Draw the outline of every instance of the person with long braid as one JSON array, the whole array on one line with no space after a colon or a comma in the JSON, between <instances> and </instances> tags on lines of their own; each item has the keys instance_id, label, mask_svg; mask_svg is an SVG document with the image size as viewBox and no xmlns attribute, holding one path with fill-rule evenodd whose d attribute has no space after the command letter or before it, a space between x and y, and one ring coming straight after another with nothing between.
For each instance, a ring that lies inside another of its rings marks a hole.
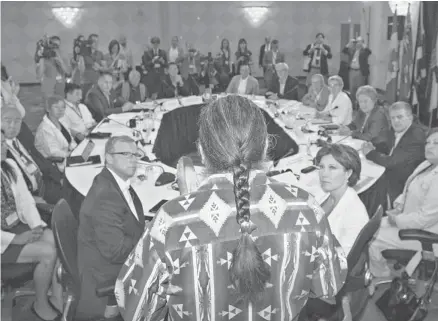
<instances>
[{"instance_id":1,"label":"person with long braid","mask_svg":"<svg viewBox=\"0 0 438 321\"><path fill-rule=\"evenodd\" d=\"M297 187L278 182L267 176L265 166L269 140L266 124L261 110L248 99L235 95L231 95L216 100L204 107L200 115L198 148L207 174L205 180L198 184L198 178L190 159L184 156L178 163L177 178L181 196L169 201L162 206L121 269L114 291L124 320L257 320L296 320L309 297L314 297L331 300L342 286L346 276L347 262L340 246L333 235L323 211L310 194Z\"/></svg>"}]
</instances>

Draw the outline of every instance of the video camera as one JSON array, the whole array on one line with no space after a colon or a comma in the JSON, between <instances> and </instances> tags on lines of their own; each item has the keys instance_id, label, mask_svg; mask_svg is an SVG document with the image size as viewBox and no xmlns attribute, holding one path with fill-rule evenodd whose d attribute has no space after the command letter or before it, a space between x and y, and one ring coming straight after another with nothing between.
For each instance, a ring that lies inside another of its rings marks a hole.
<instances>
[{"instance_id":1,"label":"video camera","mask_svg":"<svg viewBox=\"0 0 438 321\"><path fill-rule=\"evenodd\" d=\"M35 61L37 63L39 62L41 58L50 59L48 58L53 58L57 55L55 50L59 48L57 43L52 42L51 38L49 38L46 34L43 38L38 41L36 46Z\"/></svg>"}]
</instances>

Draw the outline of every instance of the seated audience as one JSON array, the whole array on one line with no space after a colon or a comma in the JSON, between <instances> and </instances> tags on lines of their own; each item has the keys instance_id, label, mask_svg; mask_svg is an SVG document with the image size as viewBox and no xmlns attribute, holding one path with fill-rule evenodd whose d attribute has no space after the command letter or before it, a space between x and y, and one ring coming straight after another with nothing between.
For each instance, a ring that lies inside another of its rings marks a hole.
<instances>
[{"instance_id":1,"label":"seated audience","mask_svg":"<svg viewBox=\"0 0 438 321\"><path fill-rule=\"evenodd\" d=\"M54 161L57 165L60 171L63 172L66 164L66 159L77 145L72 136L68 128L68 125L64 122L63 118L65 114L65 104L64 99L60 96L52 96L48 98L46 108L46 114L37 129L35 137L35 146L43 156Z\"/></svg>"},{"instance_id":2,"label":"seated audience","mask_svg":"<svg viewBox=\"0 0 438 321\"><path fill-rule=\"evenodd\" d=\"M147 97L147 91L146 86L142 83L140 83L141 77L140 72L134 69L131 69L128 74L128 79L123 82L122 88L121 95L124 100L135 104L138 102L144 102Z\"/></svg>"},{"instance_id":3,"label":"seated audience","mask_svg":"<svg viewBox=\"0 0 438 321\"><path fill-rule=\"evenodd\" d=\"M9 106L14 107L18 109L22 117L26 116L25 115L25 110L17 96L20 89L19 84L15 83L12 79L8 74L6 69L2 63L1 65L1 103L0 107Z\"/></svg>"},{"instance_id":4,"label":"seated audience","mask_svg":"<svg viewBox=\"0 0 438 321\"><path fill-rule=\"evenodd\" d=\"M92 185L82 204L80 212L80 222L78 232L78 266L81 283L81 292L76 315L80 319L89 319L103 316L107 302L107 298L97 298L95 290L99 284L115 283L117 276L129 254L138 242L145 228L145 218L141 202L130 184L130 179L135 175L137 167L137 161L141 156L133 139L127 136L118 136L109 138L105 146L105 161L106 165L100 173L95 177Z\"/></svg>"},{"instance_id":5,"label":"seated audience","mask_svg":"<svg viewBox=\"0 0 438 321\"><path fill-rule=\"evenodd\" d=\"M25 123L22 122L22 117L18 110L14 107L6 107L2 109L1 120L1 125L8 147L8 158L12 158L17 164L20 169L29 190L33 195L41 197L47 202L54 205L62 196L61 190L62 186L62 177L57 167L53 165L38 152L34 145L34 139L33 135Z\"/></svg>"},{"instance_id":6,"label":"seated audience","mask_svg":"<svg viewBox=\"0 0 438 321\"><path fill-rule=\"evenodd\" d=\"M64 119L70 131L77 141L82 141L89 133L96 124L96 123L87 107L83 104L80 103L82 96L82 92L81 87L75 84L71 83L67 83L65 89L65 103L66 107Z\"/></svg>"},{"instance_id":7,"label":"seated audience","mask_svg":"<svg viewBox=\"0 0 438 321\"><path fill-rule=\"evenodd\" d=\"M256 78L250 75L249 65L242 63L240 65L240 74L233 77L228 86L226 92L228 93L244 95L258 95L259 89L259 84Z\"/></svg>"},{"instance_id":8,"label":"seated audience","mask_svg":"<svg viewBox=\"0 0 438 321\"><path fill-rule=\"evenodd\" d=\"M8 264L36 263L34 273L35 301L30 309L37 320L54 320L59 317L63 307L62 290L54 273L57 257L54 239L52 232L42 220L35 205L35 202L27 187L20 170L15 162L7 157L8 146L2 130L1 139L1 259L2 266ZM48 292L52 285L51 297L49 299Z\"/></svg>"},{"instance_id":9,"label":"seated audience","mask_svg":"<svg viewBox=\"0 0 438 321\"><path fill-rule=\"evenodd\" d=\"M289 66L285 63L279 63L275 65L276 73L278 77L274 77L271 83L271 87L268 90L265 95L266 95L268 99L281 99L298 100L298 87L299 83L297 79L289 76Z\"/></svg>"},{"instance_id":10,"label":"seated audience","mask_svg":"<svg viewBox=\"0 0 438 321\"><path fill-rule=\"evenodd\" d=\"M350 134L354 138L371 142L380 150L384 152L389 152L388 147L389 124L383 108L377 105L377 91L369 85L360 87L357 91L356 96L360 108L356 116L353 121L340 129L341 134Z\"/></svg>"},{"instance_id":11,"label":"seated audience","mask_svg":"<svg viewBox=\"0 0 438 321\"><path fill-rule=\"evenodd\" d=\"M238 316L235 320L246 320L247 315L238 311L248 311L251 305L261 311L267 306L289 306L293 308L284 310L284 320L295 320L310 295L330 300L342 286L346 273L346 259L330 230L323 211L312 197L302 189L271 180L262 169L266 156L269 141L265 119L260 109L248 99L234 94L214 101L202 109L199 122L199 152L210 176L195 190L197 177L193 167L184 160L178 167L178 184L182 195L168 202L161 207L150 227L145 231L132 254L141 253L143 266L137 269L134 260L128 259L122 267L116 287L116 296L124 320L141 319L148 315L153 315L160 321L167 312L170 320L178 319L179 310L171 308L180 303L189 314L208 310L212 301L196 295L198 286L203 289L211 288L210 296L218 307L232 307ZM136 281L137 295L130 295L124 290ZM288 287L290 295L277 295L283 287ZM160 295L163 288L178 295ZM168 287L170 277L172 285Z\"/></svg>"},{"instance_id":12,"label":"seated audience","mask_svg":"<svg viewBox=\"0 0 438 321\"><path fill-rule=\"evenodd\" d=\"M302 99L302 103L306 106L316 108L317 111L323 111L328 102L329 94L330 96L330 91L329 87L325 85L324 75L318 74L313 74L311 77L311 84L308 92Z\"/></svg>"},{"instance_id":13,"label":"seated audience","mask_svg":"<svg viewBox=\"0 0 438 321\"><path fill-rule=\"evenodd\" d=\"M358 152L351 147L339 144L333 144L322 148L318 152L316 156L316 164L320 167L319 172L320 183L322 188L325 192L329 193L329 197L325 200L322 206L328 218L331 230L341 245L347 256L350 251L358 235L369 219L367 211L364 205L353 188L360 179L361 167L361 161ZM355 212L350 212L353 207Z\"/></svg>"},{"instance_id":14,"label":"seated audience","mask_svg":"<svg viewBox=\"0 0 438 321\"><path fill-rule=\"evenodd\" d=\"M273 85L272 83L276 77L275 78L276 65L280 63L285 63L285 58L283 53L279 51L279 45L278 40L273 40L270 45L270 51L266 52L263 57L263 63L264 77L265 85L269 90Z\"/></svg>"},{"instance_id":15,"label":"seated audience","mask_svg":"<svg viewBox=\"0 0 438 321\"><path fill-rule=\"evenodd\" d=\"M161 88L160 92L158 96L160 98L169 98L181 96L189 96L188 84L185 83L182 77L178 73L178 66L174 63L169 63L168 68L168 74L164 75L161 81Z\"/></svg>"},{"instance_id":16,"label":"seated audience","mask_svg":"<svg viewBox=\"0 0 438 321\"><path fill-rule=\"evenodd\" d=\"M385 167L384 179L387 184L387 191L391 204L397 196L401 194L407 179L418 165L424 161L426 135L423 129L417 124L413 122L412 108L407 102L397 102L389 107L389 114L392 126L389 136L389 145L390 151L388 154L377 151L372 143L368 143L362 147L362 149L367 158L375 163Z\"/></svg>"},{"instance_id":17,"label":"seated audience","mask_svg":"<svg viewBox=\"0 0 438 321\"><path fill-rule=\"evenodd\" d=\"M344 85L341 77L336 75L329 77L328 84L331 92L329 96L327 105L322 112L317 112L317 117L320 117L331 120L334 124L341 125L345 126L351 123L353 111L352 107L352 103L350 99L346 93L342 91Z\"/></svg>"},{"instance_id":18,"label":"seated audience","mask_svg":"<svg viewBox=\"0 0 438 321\"><path fill-rule=\"evenodd\" d=\"M132 110L133 104L129 102L124 103L122 107L115 107L116 100L114 100L111 94L113 79L111 74L107 72L102 72L98 80L97 85L94 85L87 94L85 102L89 109L94 119L99 122L108 115L118 113L126 112Z\"/></svg>"},{"instance_id":19,"label":"seated audience","mask_svg":"<svg viewBox=\"0 0 438 321\"><path fill-rule=\"evenodd\" d=\"M387 216L382 219L381 227L370 246L370 268L373 275L379 277L384 277L390 275L390 271L385 260L380 252L387 249L408 249L417 251L421 251L421 244L417 241L408 241L400 240L399 233L400 229L419 229L429 231L434 233L438 233L438 199L437 195L438 185L438 132L436 129L429 134L426 142L425 153L426 160L418 166L407 180L403 191L394 202L394 209L387 211ZM438 254L435 248L435 254Z\"/></svg>"}]
</instances>

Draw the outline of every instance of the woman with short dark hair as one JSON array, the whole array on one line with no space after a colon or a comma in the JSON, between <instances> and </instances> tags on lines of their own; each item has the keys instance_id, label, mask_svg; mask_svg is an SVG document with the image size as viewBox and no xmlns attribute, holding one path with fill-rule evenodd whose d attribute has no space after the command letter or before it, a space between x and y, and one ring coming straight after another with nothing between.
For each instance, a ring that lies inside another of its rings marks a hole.
<instances>
[{"instance_id":1,"label":"woman with short dark hair","mask_svg":"<svg viewBox=\"0 0 438 321\"><path fill-rule=\"evenodd\" d=\"M316 163L319 167L319 176L322 189L329 194L328 198L323 202L322 207L327 214L331 230L339 242L346 253L348 255L358 235L369 219L367 211L364 205L353 188L360 179L361 167L361 161L358 152L351 147L339 144L333 144L322 148L318 152L316 156Z\"/></svg>"},{"instance_id":2,"label":"woman with short dark hair","mask_svg":"<svg viewBox=\"0 0 438 321\"><path fill-rule=\"evenodd\" d=\"M231 315L235 321L254 320L252 316L279 311L284 306L282 320L292 320L297 317L310 294L330 300L341 287L345 276L346 260L339 246L337 247L321 208L309 194L299 188L281 183L267 177L264 168L269 141L265 119L260 109L248 99L235 95L231 95L214 101L202 110L199 121L199 150L208 176L196 190L197 177L193 167L184 160L178 167L178 184L183 195L168 202L162 207L134 250L132 257L123 267L115 291L124 320L141 319L147 312L161 320L163 314L170 314L169 319L176 319L183 315L189 315L191 320ZM128 290L133 282L138 292L134 295ZM141 254L140 262L136 253ZM139 263L143 266L137 269Z\"/></svg>"}]
</instances>

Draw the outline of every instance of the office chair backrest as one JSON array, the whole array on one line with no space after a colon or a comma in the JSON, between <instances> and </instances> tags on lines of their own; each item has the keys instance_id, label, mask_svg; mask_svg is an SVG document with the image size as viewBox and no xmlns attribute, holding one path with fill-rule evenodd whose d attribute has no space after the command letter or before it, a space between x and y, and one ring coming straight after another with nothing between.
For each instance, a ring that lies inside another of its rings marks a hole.
<instances>
[{"instance_id":1,"label":"office chair backrest","mask_svg":"<svg viewBox=\"0 0 438 321\"><path fill-rule=\"evenodd\" d=\"M354 244L347 258L349 270L353 269L359 260L361 255L364 251L368 252L368 247L369 243L379 228L380 224L383 214L383 209L381 205L380 205L374 214L369 221L361 231Z\"/></svg>"},{"instance_id":2,"label":"office chair backrest","mask_svg":"<svg viewBox=\"0 0 438 321\"><path fill-rule=\"evenodd\" d=\"M74 286L78 287L80 283L77 261L77 240L78 222L65 199L61 199L55 206L52 215L52 227L58 255L64 269L68 274Z\"/></svg>"}]
</instances>

